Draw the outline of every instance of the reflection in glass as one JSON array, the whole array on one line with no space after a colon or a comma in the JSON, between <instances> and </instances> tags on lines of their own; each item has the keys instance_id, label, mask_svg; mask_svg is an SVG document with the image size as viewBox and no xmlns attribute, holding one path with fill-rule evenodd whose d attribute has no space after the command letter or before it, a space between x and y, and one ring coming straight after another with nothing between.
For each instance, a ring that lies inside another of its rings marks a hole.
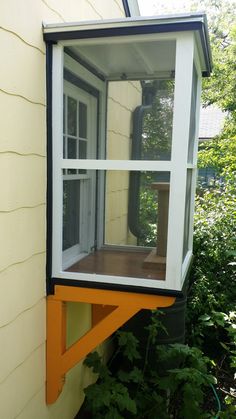
<instances>
[{"instance_id":1,"label":"reflection in glass","mask_svg":"<svg viewBox=\"0 0 236 419\"><path fill-rule=\"evenodd\" d=\"M159 255L164 257L166 253L167 225L168 213L169 188L170 174L167 172L159 174L158 172L145 172L107 171L106 176L106 197L105 220L106 227L105 232L105 243L116 245L128 245L158 248Z\"/></svg>"},{"instance_id":2,"label":"reflection in glass","mask_svg":"<svg viewBox=\"0 0 236 419\"><path fill-rule=\"evenodd\" d=\"M191 197L192 177L192 170L188 169L190 170L187 170L187 178L186 193L185 208L185 212L184 231L183 250L183 261L189 249L189 241L190 221L190 217Z\"/></svg>"},{"instance_id":3,"label":"reflection in glass","mask_svg":"<svg viewBox=\"0 0 236 419\"><path fill-rule=\"evenodd\" d=\"M84 103L80 102L79 103L79 137L83 138L87 138L87 107Z\"/></svg>"},{"instance_id":4,"label":"reflection in glass","mask_svg":"<svg viewBox=\"0 0 236 419\"><path fill-rule=\"evenodd\" d=\"M173 117L174 89L174 80L158 80L160 81L146 82L144 84L144 100L146 107L143 119L142 134L142 141L140 153L141 153L141 159L146 160L171 160L171 154L172 133Z\"/></svg>"},{"instance_id":5,"label":"reflection in glass","mask_svg":"<svg viewBox=\"0 0 236 419\"><path fill-rule=\"evenodd\" d=\"M63 183L63 251L79 243L79 238L80 230L79 232L80 218L80 180L64 180Z\"/></svg>"},{"instance_id":6,"label":"reflection in glass","mask_svg":"<svg viewBox=\"0 0 236 419\"><path fill-rule=\"evenodd\" d=\"M107 142L106 147L107 159L128 160L171 160L171 154L173 118L174 96L174 78L167 80L146 81L139 82L135 81L109 82L108 106L107 127ZM119 93L117 98L117 91Z\"/></svg>"},{"instance_id":7,"label":"reflection in glass","mask_svg":"<svg viewBox=\"0 0 236 419\"><path fill-rule=\"evenodd\" d=\"M82 159L86 159L87 155L87 141L80 140L79 143L79 158Z\"/></svg>"},{"instance_id":8,"label":"reflection in glass","mask_svg":"<svg viewBox=\"0 0 236 419\"><path fill-rule=\"evenodd\" d=\"M194 65L193 67L192 82L191 106L190 117L189 142L188 149L188 162L191 163L193 162L193 156L194 146L196 134L196 109L197 89L197 85L198 79L196 69Z\"/></svg>"},{"instance_id":9,"label":"reflection in glass","mask_svg":"<svg viewBox=\"0 0 236 419\"><path fill-rule=\"evenodd\" d=\"M76 179L64 179L63 186L63 250L73 249L77 252L71 265L67 265L66 270L74 272L94 273L106 275L125 276L129 277L165 280L166 260L166 243L168 222L169 188L169 182L161 182L158 172L141 172L137 192L137 209L129 206L130 182L130 172L112 170L107 172L101 171L87 171L87 175L82 176L78 174ZM140 236L134 234L133 228L130 224L130 219L135 219L137 223L136 228ZM165 172L165 179L170 179L170 174ZM105 181L104 190L100 185Z\"/></svg>"},{"instance_id":10,"label":"reflection in glass","mask_svg":"<svg viewBox=\"0 0 236 419\"><path fill-rule=\"evenodd\" d=\"M77 142L76 140L72 138L68 138L67 141L67 158L70 159L75 159L77 157L76 154L76 146Z\"/></svg>"},{"instance_id":11,"label":"reflection in glass","mask_svg":"<svg viewBox=\"0 0 236 419\"><path fill-rule=\"evenodd\" d=\"M68 109L67 113L68 119L68 135L76 136L77 134L77 102L75 99L68 96L67 100L68 102Z\"/></svg>"},{"instance_id":12,"label":"reflection in glass","mask_svg":"<svg viewBox=\"0 0 236 419\"><path fill-rule=\"evenodd\" d=\"M63 132L65 135L65 129L66 123L65 125L66 119L66 115L65 117L66 111L66 98L64 93L63 95Z\"/></svg>"}]
</instances>

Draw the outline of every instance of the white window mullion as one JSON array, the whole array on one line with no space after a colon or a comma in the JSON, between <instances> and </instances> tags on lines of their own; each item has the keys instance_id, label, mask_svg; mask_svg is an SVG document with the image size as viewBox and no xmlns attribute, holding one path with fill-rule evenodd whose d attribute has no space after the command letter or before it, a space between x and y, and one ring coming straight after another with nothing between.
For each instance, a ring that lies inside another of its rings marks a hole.
<instances>
[{"instance_id":1,"label":"white window mullion","mask_svg":"<svg viewBox=\"0 0 236 419\"><path fill-rule=\"evenodd\" d=\"M191 189L192 195L190 205L190 217L189 234L189 238L188 249L192 251L193 251L193 238L194 220L194 216L195 198L195 193L197 178L197 169L195 168L192 172L192 180Z\"/></svg>"},{"instance_id":2,"label":"white window mullion","mask_svg":"<svg viewBox=\"0 0 236 419\"><path fill-rule=\"evenodd\" d=\"M174 112L172 142L172 167L170 187L169 216L167 254L167 266L166 279L168 283L171 283L174 288L180 285L176 283L181 278L182 272L183 232L184 232L185 207L186 191L187 169L190 117L193 64L194 42L193 34L186 33L178 37L176 47L175 85L174 100Z\"/></svg>"},{"instance_id":3,"label":"white window mullion","mask_svg":"<svg viewBox=\"0 0 236 419\"><path fill-rule=\"evenodd\" d=\"M198 146L199 131L200 111L201 91L202 86L202 82L201 71L198 53L196 46L195 45L194 57L194 61L198 79L197 82L197 88L196 107L196 122L195 137L195 141L193 153L193 162L196 167L197 162Z\"/></svg>"},{"instance_id":4,"label":"white window mullion","mask_svg":"<svg viewBox=\"0 0 236 419\"><path fill-rule=\"evenodd\" d=\"M52 237L52 276L56 275L62 268L62 262L61 258L62 252L62 211L59 209L62 207L63 197L62 172L60 162L63 156L63 47L59 44L53 46L52 79L52 131L53 153L54 158L53 161L53 224L52 228L53 232Z\"/></svg>"},{"instance_id":5,"label":"white window mullion","mask_svg":"<svg viewBox=\"0 0 236 419\"><path fill-rule=\"evenodd\" d=\"M158 161L152 160L154 161L136 160L106 160L84 159L60 159L60 165L61 169L77 169L100 170L116 170L133 171L131 170L140 171L171 171L172 167L172 163L169 161Z\"/></svg>"}]
</instances>

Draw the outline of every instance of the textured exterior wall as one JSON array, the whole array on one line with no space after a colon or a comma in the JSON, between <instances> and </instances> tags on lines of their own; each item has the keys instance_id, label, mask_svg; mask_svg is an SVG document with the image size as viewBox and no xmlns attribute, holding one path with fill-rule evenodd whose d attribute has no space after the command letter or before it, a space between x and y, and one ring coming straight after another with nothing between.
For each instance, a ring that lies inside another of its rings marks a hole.
<instances>
[{"instance_id":1,"label":"textured exterior wall","mask_svg":"<svg viewBox=\"0 0 236 419\"><path fill-rule=\"evenodd\" d=\"M128 82L113 82L109 84L108 101L107 134L107 159L127 160L131 158L132 134L133 130L132 121L133 112L137 106L141 105L142 97L141 84L138 82L126 81ZM109 171L106 177L107 181L106 188L106 228L105 240L107 244L126 245L136 244L136 238L130 232L128 228L128 206L129 184L129 173L125 171Z\"/></svg>"},{"instance_id":2,"label":"textured exterior wall","mask_svg":"<svg viewBox=\"0 0 236 419\"><path fill-rule=\"evenodd\" d=\"M124 13L121 0L0 0L0 40L1 44L0 97L1 130L0 135L0 188L1 192L0 211L0 230L1 234L0 249L0 344L1 351L0 364L0 418L5 419L73 419L83 400L83 386L89 383L93 377L80 364L69 372L63 392L55 404L48 407L45 403L45 279L46 243L46 77L45 46L42 35L42 22L52 23L96 19L124 17ZM68 343L76 338L76 328L80 335L90 326L90 307L86 305L77 305L69 304L69 330Z\"/></svg>"}]
</instances>

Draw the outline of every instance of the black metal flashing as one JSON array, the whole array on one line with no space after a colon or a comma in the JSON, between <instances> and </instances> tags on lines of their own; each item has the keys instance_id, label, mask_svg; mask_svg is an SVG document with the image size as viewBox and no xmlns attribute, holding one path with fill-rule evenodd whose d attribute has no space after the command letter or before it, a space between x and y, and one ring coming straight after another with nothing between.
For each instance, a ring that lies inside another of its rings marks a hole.
<instances>
[{"instance_id":1,"label":"black metal flashing","mask_svg":"<svg viewBox=\"0 0 236 419\"><path fill-rule=\"evenodd\" d=\"M99 91L92 86L81 79L73 73L67 69L65 67L64 69L64 80L65 80L74 85L85 91L91 95L98 99L99 97Z\"/></svg>"},{"instance_id":2,"label":"black metal flashing","mask_svg":"<svg viewBox=\"0 0 236 419\"><path fill-rule=\"evenodd\" d=\"M47 293L51 294L51 280L52 258L52 197L52 167L53 163L52 158L52 44L48 43L46 46L46 76L47 106L46 110L47 126L47 208L46 213L47 219L46 223L47 225L46 248L46 283Z\"/></svg>"},{"instance_id":3,"label":"black metal flashing","mask_svg":"<svg viewBox=\"0 0 236 419\"><path fill-rule=\"evenodd\" d=\"M203 23L198 21L199 22L177 22L173 23L151 24L146 25L111 27L106 28L86 29L77 30L59 31L44 33L44 39L46 42L50 41L50 42L54 41L55 42L64 40L85 39L95 38L110 37L120 36L135 35L140 35L156 33L162 33L184 31L197 30L201 30L203 26Z\"/></svg>"},{"instance_id":4,"label":"black metal flashing","mask_svg":"<svg viewBox=\"0 0 236 419\"><path fill-rule=\"evenodd\" d=\"M56 285L71 286L83 288L101 289L106 290L116 291L131 292L142 294L158 295L165 296L178 297L182 298L184 295L183 291L169 290L158 288L151 288L139 286L126 285L118 284L111 284L99 282L75 280L71 279L52 278L50 282L51 282L50 294L54 294Z\"/></svg>"},{"instance_id":5,"label":"black metal flashing","mask_svg":"<svg viewBox=\"0 0 236 419\"><path fill-rule=\"evenodd\" d=\"M127 0L122 0L123 5L126 17L131 17L131 14L128 2Z\"/></svg>"}]
</instances>

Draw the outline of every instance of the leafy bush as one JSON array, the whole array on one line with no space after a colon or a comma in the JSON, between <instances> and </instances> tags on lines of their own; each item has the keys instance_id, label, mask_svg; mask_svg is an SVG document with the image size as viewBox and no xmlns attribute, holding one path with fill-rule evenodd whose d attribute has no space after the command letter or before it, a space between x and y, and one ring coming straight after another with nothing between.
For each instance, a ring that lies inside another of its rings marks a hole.
<instances>
[{"instance_id":1,"label":"leafy bush","mask_svg":"<svg viewBox=\"0 0 236 419\"><path fill-rule=\"evenodd\" d=\"M188 302L187 319L188 331L187 336L189 345L196 345L215 361L214 374L219 380L219 387L222 391L222 397L225 401L226 412L221 417L228 418L234 417L235 408L232 403L235 398L235 392L233 384L233 380L236 363L236 315L235 311L236 293L236 277L235 273L236 265L236 192L235 188L236 180L235 153L236 149L235 137L228 139L223 132L223 136L201 150L199 162L201 167L211 166L215 168L218 179L213 188L206 190L200 190L196 200L194 243L194 249L195 259L192 271Z\"/></svg>"},{"instance_id":2,"label":"leafy bush","mask_svg":"<svg viewBox=\"0 0 236 419\"><path fill-rule=\"evenodd\" d=\"M211 412L206 413L203 409L204 394L216 380L208 371L210 361L199 349L180 344L175 344L167 346L158 345L156 340L160 323L155 312L147 329L149 331L145 354L142 358L139 349L139 341L129 332L118 332L117 336L118 342L118 349L112 362L121 352L123 357L119 359L119 368L112 372L110 367L103 364L101 359L96 352L89 355L84 363L99 375L98 382L89 386L85 389L87 407L94 418L114 419L129 418L152 419L158 416L158 419L181 418L188 418L199 419L211 417ZM156 362L151 361L155 358Z\"/></svg>"}]
</instances>

